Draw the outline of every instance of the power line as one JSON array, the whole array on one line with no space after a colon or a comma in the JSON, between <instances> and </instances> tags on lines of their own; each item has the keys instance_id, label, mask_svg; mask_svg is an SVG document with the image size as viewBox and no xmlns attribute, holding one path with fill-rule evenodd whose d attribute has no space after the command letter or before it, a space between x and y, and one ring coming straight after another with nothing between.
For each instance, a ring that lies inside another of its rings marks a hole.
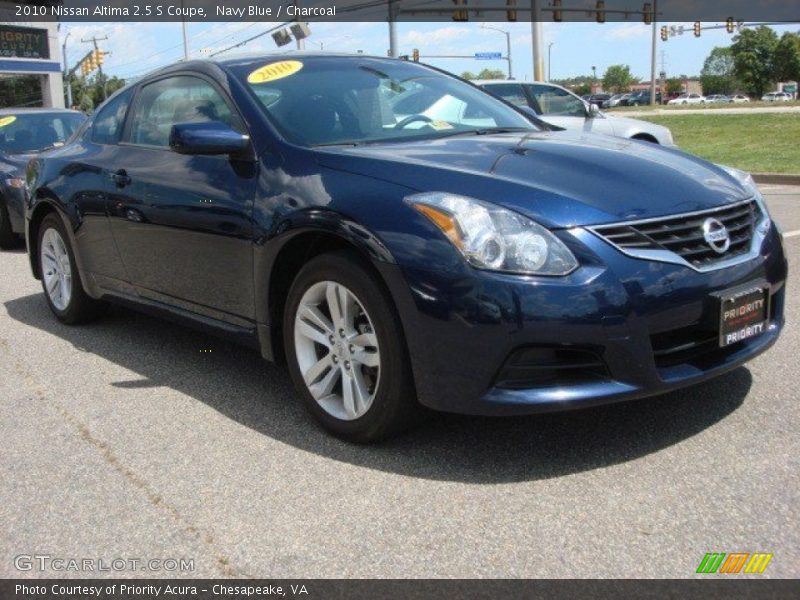
<instances>
[{"instance_id":1,"label":"power line","mask_svg":"<svg viewBox=\"0 0 800 600\"><path fill-rule=\"evenodd\" d=\"M215 52L210 55L212 57L242 46L252 41L279 29L286 26L289 23L284 22L263 32L251 37L244 40L234 45L228 47L222 50Z\"/></svg>"}]
</instances>

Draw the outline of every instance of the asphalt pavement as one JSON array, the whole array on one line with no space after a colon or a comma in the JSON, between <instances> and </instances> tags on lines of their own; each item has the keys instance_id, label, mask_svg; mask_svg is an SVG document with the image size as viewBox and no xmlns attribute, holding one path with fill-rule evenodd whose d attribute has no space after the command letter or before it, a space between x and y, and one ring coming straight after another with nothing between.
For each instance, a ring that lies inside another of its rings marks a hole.
<instances>
[{"instance_id":1,"label":"asphalt pavement","mask_svg":"<svg viewBox=\"0 0 800 600\"><path fill-rule=\"evenodd\" d=\"M122 576L397 577L692 577L706 552L769 552L775 555L762 577L800 577L800 460L800 373L796 349L800 343L800 311L795 281L790 282L787 307L789 323L776 347L752 363L712 382L656 398L571 413L508 419L437 416L406 436L375 447L350 446L320 431L304 412L283 369L263 363L256 352L121 308L95 324L79 327L62 326L50 315L38 283L32 277L22 251L0 255L0 577ZM125 569L109 573L16 569L15 557L32 555L95 560L192 559L194 571ZM800 277L800 188L764 186L775 219L784 226L793 279Z\"/></svg>"}]
</instances>

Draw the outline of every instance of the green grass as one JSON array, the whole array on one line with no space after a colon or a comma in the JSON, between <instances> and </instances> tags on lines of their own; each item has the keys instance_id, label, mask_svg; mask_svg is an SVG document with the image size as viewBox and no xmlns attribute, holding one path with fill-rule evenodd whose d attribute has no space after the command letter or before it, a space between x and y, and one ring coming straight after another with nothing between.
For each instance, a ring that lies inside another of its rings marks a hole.
<instances>
[{"instance_id":1,"label":"green grass","mask_svg":"<svg viewBox=\"0 0 800 600\"><path fill-rule=\"evenodd\" d=\"M659 105L653 106L649 105L635 106L619 106L604 110L611 113L618 112L622 113L630 111L642 112L643 111L656 111L674 113L679 113L686 110L720 110L729 109L774 108L795 107L800 106L800 101L782 102L770 102L752 101L748 103L713 103L678 105Z\"/></svg>"},{"instance_id":2,"label":"green grass","mask_svg":"<svg viewBox=\"0 0 800 600\"><path fill-rule=\"evenodd\" d=\"M716 163L724 164L752 172L800 174L800 115L789 113L761 113L757 114L708 114L653 116L639 117L645 120L666 126L672 131L676 144L684 150Z\"/></svg>"}]
</instances>

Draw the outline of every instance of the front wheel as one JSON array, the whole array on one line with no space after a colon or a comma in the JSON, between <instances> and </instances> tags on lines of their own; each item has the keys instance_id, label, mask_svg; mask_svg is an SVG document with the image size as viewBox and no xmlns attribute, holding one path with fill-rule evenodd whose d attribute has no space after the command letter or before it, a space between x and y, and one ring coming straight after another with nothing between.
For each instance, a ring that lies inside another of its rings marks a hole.
<instances>
[{"instance_id":1,"label":"front wheel","mask_svg":"<svg viewBox=\"0 0 800 600\"><path fill-rule=\"evenodd\" d=\"M73 251L69 244L67 235L62 222L55 213L44 217L39 229L38 250L39 270L46 299L51 310L60 321L69 324L74 324L91 320L101 315L106 307L106 303L90 298L83 288L77 268Z\"/></svg>"},{"instance_id":2,"label":"front wheel","mask_svg":"<svg viewBox=\"0 0 800 600\"><path fill-rule=\"evenodd\" d=\"M289 292L284 319L284 342L290 373L309 410L324 427L339 437L356 442L372 442L388 437L409 424L417 410L413 382L403 335L395 309L387 291L375 281L375 275L354 255L345 252L322 255L312 260L300 271Z\"/></svg>"}]
</instances>

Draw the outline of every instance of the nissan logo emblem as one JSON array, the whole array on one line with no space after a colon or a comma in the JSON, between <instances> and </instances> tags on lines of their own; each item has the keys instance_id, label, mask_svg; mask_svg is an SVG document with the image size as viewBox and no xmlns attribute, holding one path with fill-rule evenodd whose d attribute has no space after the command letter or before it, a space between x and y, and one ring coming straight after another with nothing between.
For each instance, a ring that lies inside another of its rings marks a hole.
<instances>
[{"instance_id":1,"label":"nissan logo emblem","mask_svg":"<svg viewBox=\"0 0 800 600\"><path fill-rule=\"evenodd\" d=\"M726 252L730 245L730 235L725 225L715 218L707 218L704 222L702 227L704 239L713 250L719 254Z\"/></svg>"}]
</instances>

